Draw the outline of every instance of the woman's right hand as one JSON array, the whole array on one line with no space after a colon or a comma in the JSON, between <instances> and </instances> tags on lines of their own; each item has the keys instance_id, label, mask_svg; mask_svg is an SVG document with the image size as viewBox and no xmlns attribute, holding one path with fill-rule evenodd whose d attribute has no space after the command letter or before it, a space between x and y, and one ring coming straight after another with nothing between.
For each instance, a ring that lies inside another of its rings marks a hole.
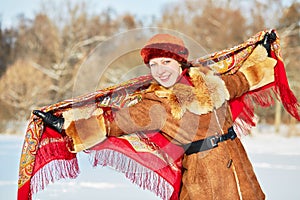
<instances>
[{"instance_id":1,"label":"woman's right hand","mask_svg":"<svg viewBox=\"0 0 300 200\"><path fill-rule=\"evenodd\" d=\"M50 127L57 131L57 132L61 133L63 128L64 122L64 118L60 117L58 117L49 112L45 112L38 110L34 110L33 113L35 115L40 118L41 118L45 125Z\"/></svg>"}]
</instances>

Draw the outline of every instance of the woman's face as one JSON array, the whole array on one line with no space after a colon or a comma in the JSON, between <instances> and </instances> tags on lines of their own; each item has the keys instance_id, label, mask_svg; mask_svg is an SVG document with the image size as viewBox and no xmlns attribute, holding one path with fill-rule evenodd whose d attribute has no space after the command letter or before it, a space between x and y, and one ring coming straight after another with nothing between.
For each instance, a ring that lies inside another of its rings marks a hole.
<instances>
[{"instance_id":1,"label":"woman's face","mask_svg":"<svg viewBox=\"0 0 300 200\"><path fill-rule=\"evenodd\" d=\"M172 87L177 81L182 72L180 63L174 59L170 58L161 57L159 58L154 58L149 61L150 71L151 69L151 74L156 81L163 86L167 88Z\"/></svg>"}]
</instances>

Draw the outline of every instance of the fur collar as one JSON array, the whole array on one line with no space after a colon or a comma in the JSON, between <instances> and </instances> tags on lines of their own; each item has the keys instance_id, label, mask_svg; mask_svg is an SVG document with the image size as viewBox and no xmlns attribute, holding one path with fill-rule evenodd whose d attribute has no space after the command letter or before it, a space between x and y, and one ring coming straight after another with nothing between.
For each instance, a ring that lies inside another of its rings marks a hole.
<instances>
[{"instance_id":1,"label":"fur collar","mask_svg":"<svg viewBox=\"0 0 300 200\"><path fill-rule=\"evenodd\" d=\"M225 101L229 99L229 93L225 86L225 84L221 78L213 73L213 71L209 70L203 70L199 67L193 67L189 69L189 74L191 78L191 81L194 86L190 86L185 84L179 83L170 88L165 88L155 83L150 86L148 90L150 92L154 92L158 97L162 98L166 98L170 101L172 115L177 119L181 118L187 110L197 115L206 114L220 107Z\"/></svg>"}]
</instances>

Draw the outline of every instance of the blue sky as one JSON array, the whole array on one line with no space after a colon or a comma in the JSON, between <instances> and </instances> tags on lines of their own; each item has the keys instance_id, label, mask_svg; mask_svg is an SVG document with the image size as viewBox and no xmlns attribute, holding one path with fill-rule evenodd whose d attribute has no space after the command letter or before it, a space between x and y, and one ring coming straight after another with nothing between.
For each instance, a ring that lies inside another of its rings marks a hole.
<instances>
[{"instance_id":1,"label":"blue sky","mask_svg":"<svg viewBox=\"0 0 300 200\"><path fill-rule=\"evenodd\" d=\"M91 7L94 12L100 12L103 8L111 7L115 9L118 13L129 12L134 14L138 16L149 15L161 11L162 7L165 3L179 1L177 0L142 0L144 1L138 0L71 0L71 2L81 2L83 1L88 2L89 7ZM0 14L2 25L2 27L6 27L12 25L17 21L17 17L19 14L23 14L27 17L31 17L35 15L33 14L38 11L42 2L46 2L51 0L49 0L0 0ZM65 0L53 0L51 2L62 2Z\"/></svg>"},{"instance_id":2,"label":"blue sky","mask_svg":"<svg viewBox=\"0 0 300 200\"><path fill-rule=\"evenodd\" d=\"M88 2L88 5L92 12L99 12L104 9L108 7L114 8L117 12L119 14L126 12L129 12L139 17L152 15L156 13L160 13L164 5L167 3L181 1L179 0L68 0L71 2ZM17 16L20 14L24 14L28 18L33 17L36 12L40 9L41 3L46 2L54 2L58 5L60 2L64 2L67 0L0 0L0 20L2 24L2 27L10 26L15 24L17 20ZM289 4L294 0L283 0L282 2L285 4ZM246 2L249 0L241 0Z\"/></svg>"}]
</instances>

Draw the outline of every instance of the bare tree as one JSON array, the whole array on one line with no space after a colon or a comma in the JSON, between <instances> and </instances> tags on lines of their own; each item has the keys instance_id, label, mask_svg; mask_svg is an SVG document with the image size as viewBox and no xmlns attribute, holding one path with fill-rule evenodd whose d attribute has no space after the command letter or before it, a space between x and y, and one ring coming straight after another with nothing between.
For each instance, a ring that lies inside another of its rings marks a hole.
<instances>
[{"instance_id":1,"label":"bare tree","mask_svg":"<svg viewBox=\"0 0 300 200\"><path fill-rule=\"evenodd\" d=\"M290 7L284 9L282 17L279 20L280 23L278 28L280 32L282 44L282 52L285 63L287 74L289 80L290 86L293 91L298 99L300 99L300 88L299 84L300 82L300 78L298 75L300 68L299 64L300 62L299 56L300 52L300 26L299 22L300 16L300 2L294 2ZM283 109L279 109L280 105L276 105L278 106L278 112L275 114L283 117L276 117L291 124L289 132L289 135L299 135L300 131L295 128L296 121L293 117L289 116L286 112L282 113ZM277 121L276 126L279 132L279 123L282 121Z\"/></svg>"},{"instance_id":2,"label":"bare tree","mask_svg":"<svg viewBox=\"0 0 300 200\"><path fill-rule=\"evenodd\" d=\"M1 20L0 23L0 77L3 75L8 65L11 64L12 61L14 57L13 47L13 43L15 36L15 30L11 29L12 28L6 29L2 29L1 24Z\"/></svg>"},{"instance_id":3,"label":"bare tree","mask_svg":"<svg viewBox=\"0 0 300 200\"><path fill-rule=\"evenodd\" d=\"M16 120L24 120L24 117L28 115L32 109L38 106L45 105L49 103L50 96L49 89L50 84L51 80L43 73L39 71L34 68L29 60L17 60L13 65L9 67L0 81L0 100L4 103L11 108L11 111L14 116Z\"/></svg>"},{"instance_id":4,"label":"bare tree","mask_svg":"<svg viewBox=\"0 0 300 200\"><path fill-rule=\"evenodd\" d=\"M139 24L132 15L128 14L122 16L118 16L113 9L107 9L96 15L91 15L84 3L80 4L72 4L68 2L59 5L59 10L57 5L53 2L42 5L42 11L37 13L33 19L28 19L23 16L19 16L19 23L15 31L15 39L10 46L16 59L12 60L12 64L1 79L1 105L6 105L6 109L0 111L12 113L10 115L0 114L0 117L14 117L18 120L28 117L29 110L44 105L51 104L72 97L72 88L74 83L74 79L78 69L97 45L104 41L113 34L125 29L134 28ZM86 84L89 80L85 78L81 84ZM4 57L8 56L7 52L3 52ZM64 12L59 11L64 10Z\"/></svg>"},{"instance_id":5,"label":"bare tree","mask_svg":"<svg viewBox=\"0 0 300 200\"><path fill-rule=\"evenodd\" d=\"M99 17L88 18L88 12L84 8L76 4L74 5L66 4L67 8L68 16L63 27L58 27L63 24L60 20L58 25L50 19L46 13L36 15L32 23L26 24L23 23L19 28L20 32L16 43L19 50L19 57L30 57L32 62L32 66L51 78L51 82L50 87L52 91L48 91L52 95L50 99L54 102L71 97L71 90L73 78L78 68L90 51L98 44L106 38L102 35L97 35L102 30L99 26L98 31L94 32L95 28L90 31L88 27L92 27L92 24L97 25L95 23Z\"/></svg>"},{"instance_id":6,"label":"bare tree","mask_svg":"<svg viewBox=\"0 0 300 200\"><path fill-rule=\"evenodd\" d=\"M245 38L245 19L239 9L234 9L226 7L222 4L217 4L212 1L201 1L189 0L168 6L162 16L162 20L157 24L160 26L167 27L167 28L179 30L193 38L209 52L220 50L237 44Z\"/></svg>"},{"instance_id":7,"label":"bare tree","mask_svg":"<svg viewBox=\"0 0 300 200\"><path fill-rule=\"evenodd\" d=\"M72 97L72 89L78 70L96 47L117 33L143 26L142 22L133 15L129 13L118 15L114 9L108 8L97 14L90 13L87 4L83 3L75 4L68 1L59 4L50 1L42 4L40 12L36 13L34 19L28 19L20 15L18 21L18 26L14 29L4 31L0 30L1 47L0 52L1 61L6 59L7 72L0 78L1 98L0 105L6 105L6 109L1 109L0 117L13 117L17 111L20 118L28 115L28 111L34 107L52 103ZM233 0L219 1L205 0L201 1L195 0L186 0L170 4L166 4L160 17L153 19L154 25L180 31L195 40L205 48L207 53L217 51L240 43L258 31L270 28L277 28L282 42L283 55L292 89L299 98L299 77L297 73L299 69L299 35L299 3L295 3L285 10L280 0L254 1L243 1ZM137 58L138 52L136 47L132 52L126 52L111 63L112 69L119 70L114 72L108 71L104 78L106 82L116 82L110 78L117 73L123 75L121 68L127 70L128 65L138 66L142 61ZM120 41L112 46L108 47L113 56L120 51L112 51L116 48L121 51L121 47L141 42L134 38L126 41ZM274 121L275 109L268 109L263 113L259 113L265 121ZM91 64L96 65L95 70L99 67L104 67L101 59L96 59ZM290 121L290 117L283 111L280 120ZM87 76L79 84L88 85L90 80ZM13 115L6 115L7 111ZM31 77L36 77L34 81Z\"/></svg>"},{"instance_id":8,"label":"bare tree","mask_svg":"<svg viewBox=\"0 0 300 200\"><path fill-rule=\"evenodd\" d=\"M244 41L257 32L262 30L277 29L280 37L283 56L290 85L292 89L299 98L299 76L297 76L299 69L299 18L299 4L295 1L290 7L284 7L283 3L279 0L256 1L244 1L230 0L217 2L210 0L202 1L190 0L186 0L167 6L163 13L158 25L169 28L179 30L195 39L209 52L220 50L226 48L231 47ZM258 114L262 121L273 123L277 120L277 126L283 122L287 123L294 120L285 111L284 113L281 105L277 102L275 110L272 106L271 108L257 109Z\"/></svg>"}]
</instances>

